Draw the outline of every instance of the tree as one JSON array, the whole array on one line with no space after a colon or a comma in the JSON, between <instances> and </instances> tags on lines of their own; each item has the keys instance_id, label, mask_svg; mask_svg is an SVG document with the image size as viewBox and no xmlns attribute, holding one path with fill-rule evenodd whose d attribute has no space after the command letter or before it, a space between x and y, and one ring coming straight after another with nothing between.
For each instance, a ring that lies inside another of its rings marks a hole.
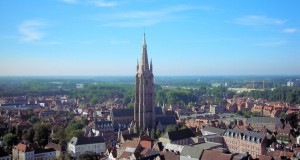
<instances>
[{"instance_id":1,"label":"tree","mask_svg":"<svg viewBox=\"0 0 300 160\"><path fill-rule=\"evenodd\" d=\"M95 160L99 159L98 155L94 152L86 151L88 152L84 152L86 153L80 155L78 158L78 160Z\"/></svg>"},{"instance_id":2,"label":"tree","mask_svg":"<svg viewBox=\"0 0 300 160\"><path fill-rule=\"evenodd\" d=\"M188 127L185 125L184 125L180 127L179 130L187 129Z\"/></svg>"},{"instance_id":3,"label":"tree","mask_svg":"<svg viewBox=\"0 0 300 160\"><path fill-rule=\"evenodd\" d=\"M68 153L67 152L65 156L60 155L58 158L58 160L72 160L72 158L70 154Z\"/></svg>"},{"instance_id":4,"label":"tree","mask_svg":"<svg viewBox=\"0 0 300 160\"><path fill-rule=\"evenodd\" d=\"M83 133L82 129L84 126L82 122L80 121L71 121L67 127L65 129L66 138L66 142L70 141L73 137L83 136L84 135L84 131Z\"/></svg>"},{"instance_id":5,"label":"tree","mask_svg":"<svg viewBox=\"0 0 300 160\"><path fill-rule=\"evenodd\" d=\"M39 122L41 120L37 117L35 116L31 116L33 117L30 117L29 121L34 124L35 123Z\"/></svg>"},{"instance_id":6,"label":"tree","mask_svg":"<svg viewBox=\"0 0 300 160\"><path fill-rule=\"evenodd\" d=\"M84 136L84 131L80 130L70 130L72 131L68 132L67 133L66 141L68 142L69 141L74 137Z\"/></svg>"},{"instance_id":7,"label":"tree","mask_svg":"<svg viewBox=\"0 0 300 160\"><path fill-rule=\"evenodd\" d=\"M54 142L58 143L63 146L67 144L66 139L66 134L64 128L61 126L55 125L57 126L55 126L51 129L53 130L53 134L52 138Z\"/></svg>"},{"instance_id":8,"label":"tree","mask_svg":"<svg viewBox=\"0 0 300 160\"><path fill-rule=\"evenodd\" d=\"M43 146L47 145L48 141L48 138L50 134L49 126L44 124L38 124L33 127L34 129L34 134L35 132L33 139L33 141L38 143L39 146Z\"/></svg>"},{"instance_id":9,"label":"tree","mask_svg":"<svg viewBox=\"0 0 300 160\"><path fill-rule=\"evenodd\" d=\"M156 137L159 138L162 134L162 133L158 128L156 131Z\"/></svg>"},{"instance_id":10,"label":"tree","mask_svg":"<svg viewBox=\"0 0 300 160\"><path fill-rule=\"evenodd\" d=\"M293 128L297 128L298 123L297 114L296 113L293 113L286 115L286 120Z\"/></svg>"},{"instance_id":11,"label":"tree","mask_svg":"<svg viewBox=\"0 0 300 160\"><path fill-rule=\"evenodd\" d=\"M281 118L285 118L286 116L286 112L281 112L279 117Z\"/></svg>"},{"instance_id":12,"label":"tree","mask_svg":"<svg viewBox=\"0 0 300 160\"><path fill-rule=\"evenodd\" d=\"M73 120L74 116L73 112L67 112L67 119L71 120L72 118Z\"/></svg>"},{"instance_id":13,"label":"tree","mask_svg":"<svg viewBox=\"0 0 300 160\"><path fill-rule=\"evenodd\" d=\"M83 118L82 121L83 125L86 126L87 126L89 122L87 118Z\"/></svg>"},{"instance_id":14,"label":"tree","mask_svg":"<svg viewBox=\"0 0 300 160\"><path fill-rule=\"evenodd\" d=\"M134 108L134 104L135 103L131 102L127 104L127 108L129 109L133 109Z\"/></svg>"},{"instance_id":15,"label":"tree","mask_svg":"<svg viewBox=\"0 0 300 160\"><path fill-rule=\"evenodd\" d=\"M166 133L168 132L175 131L176 131L180 128L176 125L171 125L167 127L165 131Z\"/></svg>"},{"instance_id":16,"label":"tree","mask_svg":"<svg viewBox=\"0 0 300 160\"><path fill-rule=\"evenodd\" d=\"M250 111L243 111L243 115L247 118L250 118L252 114L252 112Z\"/></svg>"},{"instance_id":17,"label":"tree","mask_svg":"<svg viewBox=\"0 0 300 160\"><path fill-rule=\"evenodd\" d=\"M9 133L3 136L3 143L6 147L8 151L11 151L13 145L16 145L18 143L18 139L16 135Z\"/></svg>"},{"instance_id":18,"label":"tree","mask_svg":"<svg viewBox=\"0 0 300 160\"><path fill-rule=\"evenodd\" d=\"M158 139L157 138L157 136L154 129L152 129L150 135L152 140Z\"/></svg>"},{"instance_id":19,"label":"tree","mask_svg":"<svg viewBox=\"0 0 300 160\"><path fill-rule=\"evenodd\" d=\"M90 101L90 104L93 105L97 104L99 101L98 97L95 95L94 95Z\"/></svg>"}]
</instances>

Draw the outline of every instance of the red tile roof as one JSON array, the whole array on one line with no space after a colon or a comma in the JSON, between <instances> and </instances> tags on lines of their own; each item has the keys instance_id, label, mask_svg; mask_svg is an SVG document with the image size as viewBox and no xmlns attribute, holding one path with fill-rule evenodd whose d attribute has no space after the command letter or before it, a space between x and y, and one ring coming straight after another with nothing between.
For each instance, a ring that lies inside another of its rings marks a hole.
<instances>
[{"instance_id":1,"label":"red tile roof","mask_svg":"<svg viewBox=\"0 0 300 160\"><path fill-rule=\"evenodd\" d=\"M31 150L33 149L29 147L24 144L20 143L15 147L15 148L20 151L25 152L33 151Z\"/></svg>"},{"instance_id":2,"label":"red tile roof","mask_svg":"<svg viewBox=\"0 0 300 160\"><path fill-rule=\"evenodd\" d=\"M282 156L290 157L294 157L296 155L292 152L291 152L276 150L278 151L271 151L267 153L267 155L272 156L275 158L280 158Z\"/></svg>"},{"instance_id":3,"label":"red tile roof","mask_svg":"<svg viewBox=\"0 0 300 160\"><path fill-rule=\"evenodd\" d=\"M144 140L140 141L140 144L143 148L152 149L153 145L154 144L150 141L149 141Z\"/></svg>"},{"instance_id":4,"label":"red tile roof","mask_svg":"<svg viewBox=\"0 0 300 160\"><path fill-rule=\"evenodd\" d=\"M135 141L128 140L126 141L119 147L124 149L128 147L133 148L137 148L137 147L139 143Z\"/></svg>"},{"instance_id":5,"label":"red tile roof","mask_svg":"<svg viewBox=\"0 0 300 160\"><path fill-rule=\"evenodd\" d=\"M272 160L272 157L264 155L260 155L259 158L259 160Z\"/></svg>"}]
</instances>

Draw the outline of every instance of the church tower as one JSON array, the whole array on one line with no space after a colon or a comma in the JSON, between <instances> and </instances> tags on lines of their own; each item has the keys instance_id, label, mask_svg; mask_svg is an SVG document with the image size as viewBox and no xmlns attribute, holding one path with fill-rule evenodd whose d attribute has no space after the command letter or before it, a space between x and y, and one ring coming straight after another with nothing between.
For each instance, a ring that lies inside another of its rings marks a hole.
<instances>
[{"instance_id":1,"label":"church tower","mask_svg":"<svg viewBox=\"0 0 300 160\"><path fill-rule=\"evenodd\" d=\"M153 74L152 59L149 66L147 51L147 46L145 37L144 33L142 48L142 55L140 65L137 61L137 69L135 85L135 94L134 115L135 127L143 129L144 131L148 128L151 129L155 127L155 106L154 85L154 78Z\"/></svg>"}]
</instances>

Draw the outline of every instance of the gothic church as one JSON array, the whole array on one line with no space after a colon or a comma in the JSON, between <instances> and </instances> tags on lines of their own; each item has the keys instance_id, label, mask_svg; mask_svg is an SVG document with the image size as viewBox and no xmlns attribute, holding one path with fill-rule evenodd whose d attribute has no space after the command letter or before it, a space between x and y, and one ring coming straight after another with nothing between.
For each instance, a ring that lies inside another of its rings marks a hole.
<instances>
[{"instance_id":1,"label":"gothic church","mask_svg":"<svg viewBox=\"0 0 300 160\"><path fill-rule=\"evenodd\" d=\"M138 128L143 129L143 130L155 128L155 122L156 124L155 115L155 105L154 84L154 79L153 72L152 59L149 66L147 51L147 46L146 42L145 33L144 35L142 47L142 55L140 65L137 61L137 69L135 85L135 94L134 115L135 127Z\"/></svg>"}]
</instances>

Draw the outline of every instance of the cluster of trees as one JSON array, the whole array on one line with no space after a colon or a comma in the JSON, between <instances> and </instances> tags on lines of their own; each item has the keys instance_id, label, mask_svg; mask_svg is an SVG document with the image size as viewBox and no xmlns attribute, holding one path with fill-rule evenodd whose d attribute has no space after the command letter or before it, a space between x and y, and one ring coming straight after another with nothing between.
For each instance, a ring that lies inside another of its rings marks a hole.
<instances>
[{"instance_id":1,"label":"cluster of trees","mask_svg":"<svg viewBox=\"0 0 300 160\"><path fill-rule=\"evenodd\" d=\"M85 153L80 155L77 159L80 160L99 160L100 158L100 156L94 152L86 151Z\"/></svg>"},{"instance_id":2,"label":"cluster of trees","mask_svg":"<svg viewBox=\"0 0 300 160\"><path fill-rule=\"evenodd\" d=\"M55 125L57 126L51 126L48 124L42 124L38 123L33 126L34 127L27 130L23 130L22 141L27 144L30 144L37 143L39 147L43 147L48 144L48 139L50 135L53 137L53 141L63 146L66 146L68 141L70 141L72 137L77 136L83 136L85 132L81 131L84 126L84 122L87 122L85 120L81 121L71 121L67 127L65 128L61 126ZM9 133L3 136L3 142L6 147L7 152L11 152L13 145L15 145L20 142L16 134Z\"/></svg>"},{"instance_id":3,"label":"cluster of trees","mask_svg":"<svg viewBox=\"0 0 300 160\"><path fill-rule=\"evenodd\" d=\"M81 89L71 89L69 92L70 97L75 99L80 98L84 98L88 99L90 104L93 105L99 103L103 103L105 100L119 98L130 97L132 91L134 86L133 85L125 84L91 84L93 85L89 85L85 88ZM130 103L130 100L129 102L126 103Z\"/></svg>"},{"instance_id":4,"label":"cluster of trees","mask_svg":"<svg viewBox=\"0 0 300 160\"><path fill-rule=\"evenodd\" d=\"M123 100L122 104L130 108L133 107L134 99L134 85L129 83L100 83L96 84L90 83L89 84L85 83L83 88L76 88L76 83L72 81L66 81L55 83L44 80L31 80L14 82L14 81L2 81L0 83L0 96L12 96L25 95L29 96L44 95L69 95L71 98L78 99L84 98L88 100L91 105L101 103L109 99L119 98ZM187 105L190 103L200 103L204 101L209 101L209 103L226 103L223 98L230 98L237 94L223 86L216 87L212 87L207 83L195 83L191 82L187 83L179 81L177 85L193 86L192 89L179 88L171 89L162 89L159 85L155 85L156 99L160 104L176 104ZM237 96L244 96L256 98L261 98L273 101L284 101L286 102L300 104L300 88L284 87L280 87L273 90L267 89L263 91L255 90L248 92L244 92Z\"/></svg>"},{"instance_id":5,"label":"cluster of trees","mask_svg":"<svg viewBox=\"0 0 300 160\"><path fill-rule=\"evenodd\" d=\"M35 96L42 95L40 96L55 95L61 95L66 93L66 92L58 87L58 84L40 80L33 80L15 81L2 81L4 80L0 81L0 96L8 97L11 96L25 96L23 95L31 96Z\"/></svg>"},{"instance_id":6,"label":"cluster of trees","mask_svg":"<svg viewBox=\"0 0 300 160\"><path fill-rule=\"evenodd\" d=\"M18 142L18 138L15 134L9 133L3 136L3 143L6 148L5 148L7 152L11 152L13 145L16 145Z\"/></svg>"},{"instance_id":7,"label":"cluster of trees","mask_svg":"<svg viewBox=\"0 0 300 160\"><path fill-rule=\"evenodd\" d=\"M246 111L238 111L234 114L245 116L246 118L255 117L262 117L264 116L256 112L253 112L245 110Z\"/></svg>"},{"instance_id":8,"label":"cluster of trees","mask_svg":"<svg viewBox=\"0 0 300 160\"><path fill-rule=\"evenodd\" d=\"M300 104L300 88L286 87L280 87L273 90L265 90L263 91L255 90L241 94L240 96L243 96L252 97L256 99L260 98L265 99L272 101L282 101L294 104Z\"/></svg>"},{"instance_id":9,"label":"cluster of trees","mask_svg":"<svg viewBox=\"0 0 300 160\"><path fill-rule=\"evenodd\" d=\"M197 97L196 96L193 92L193 90L177 89L172 90L168 90L164 89L165 90L158 90L156 93L156 101L162 104L162 103L171 104L179 104L184 105L189 103L190 102L195 102L197 101Z\"/></svg>"},{"instance_id":10,"label":"cluster of trees","mask_svg":"<svg viewBox=\"0 0 300 160\"><path fill-rule=\"evenodd\" d=\"M26 143L28 144L33 143L37 143L40 147L45 146L48 142L48 137L50 133L50 129L49 131L50 126L46 124L35 124L34 127L27 130L23 130L22 140ZM13 145L16 145L19 141L19 140L16 134L8 133L3 136L3 142L6 148L5 148L7 152L11 152Z\"/></svg>"},{"instance_id":11,"label":"cluster of trees","mask_svg":"<svg viewBox=\"0 0 300 160\"><path fill-rule=\"evenodd\" d=\"M300 119L298 119L298 115L295 113L290 113L292 114L288 114L284 116L285 121L286 121L292 126L290 127L297 128L298 126L298 122L299 124Z\"/></svg>"},{"instance_id":12,"label":"cluster of trees","mask_svg":"<svg viewBox=\"0 0 300 160\"><path fill-rule=\"evenodd\" d=\"M211 104L212 103L226 103L226 102L223 97L231 98L233 97L235 93L231 91L227 90L227 88L222 86L210 88L204 87L203 86L196 89L180 89L182 88L173 89L167 90L169 89L163 89L157 90L156 95L156 101L162 104L162 103L171 104L178 104L185 105L198 103L202 103L206 100L209 100ZM214 97L211 100L210 97Z\"/></svg>"},{"instance_id":13,"label":"cluster of trees","mask_svg":"<svg viewBox=\"0 0 300 160\"><path fill-rule=\"evenodd\" d=\"M86 122L84 121L71 121L67 127L66 128L57 125L52 127L53 131L53 141L63 146L66 146L67 144L73 137L82 136L84 135L84 133L82 129L83 128L85 124L82 122Z\"/></svg>"}]
</instances>

